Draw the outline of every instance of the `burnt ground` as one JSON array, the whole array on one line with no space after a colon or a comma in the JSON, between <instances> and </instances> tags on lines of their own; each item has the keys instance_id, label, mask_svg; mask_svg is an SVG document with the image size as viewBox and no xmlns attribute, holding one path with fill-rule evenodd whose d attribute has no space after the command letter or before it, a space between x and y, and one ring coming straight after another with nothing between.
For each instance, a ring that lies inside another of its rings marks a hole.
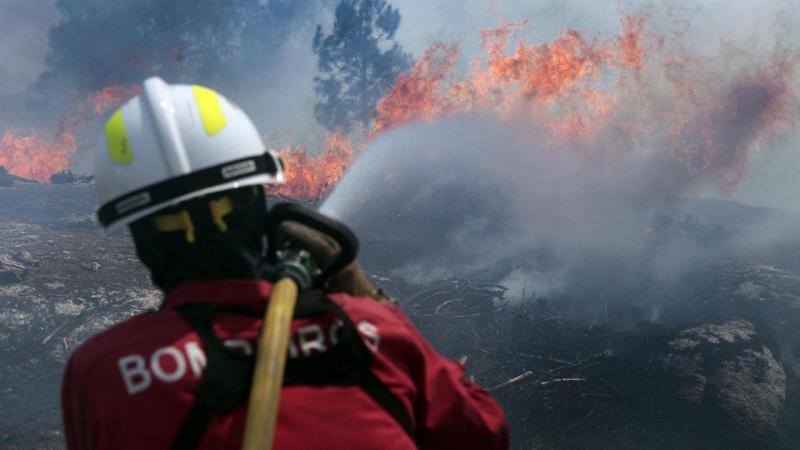
<instances>
[{"instance_id":1,"label":"burnt ground","mask_svg":"<svg viewBox=\"0 0 800 450\"><path fill-rule=\"evenodd\" d=\"M800 349L800 263L797 243L783 241L770 248L749 250L747 256L724 252L721 260L704 261L679 282L668 286L652 281L600 291L592 280L549 299L532 294L513 298L503 286L445 279L422 287L385 277L377 277L441 352L464 362L468 375L491 392L503 404L512 425L513 448L562 449L740 449L750 448L785 449L798 448ZM0 189L0 448L62 448L58 394L61 374L68 353L88 337L117 322L158 305L161 298L136 260L130 240L122 233L104 237L92 219L93 193L91 187L26 185ZM725 230L716 223L701 224L685 221L664 226L659 232L687 239L711 241ZM699 205L710 222L745 222L758 212L719 202ZM602 308L577 316L574 310L590 296L602 298ZM654 297L671 299L659 307L654 318Z\"/></svg>"},{"instance_id":2,"label":"burnt ground","mask_svg":"<svg viewBox=\"0 0 800 450\"><path fill-rule=\"evenodd\" d=\"M111 325L146 309L157 307L161 294L152 288L146 273L138 263L128 238L123 235L103 236L92 220L93 191L88 187L25 186L17 188L0 189L0 219L0 328L0 448L61 448L59 397L61 373L69 353L84 340Z\"/></svg>"},{"instance_id":3,"label":"burnt ground","mask_svg":"<svg viewBox=\"0 0 800 450\"><path fill-rule=\"evenodd\" d=\"M410 315L435 346L449 356L463 361L470 376L502 403L512 426L513 448L538 449L790 449L799 447L797 365L800 355L797 329L800 325L800 276L769 266L742 267L725 262L696 275L700 281L663 314L674 318L657 322L643 320L622 330L605 323L588 324L570 319L568 303L533 297L523 301L509 302L502 287L465 282L447 281L423 289L386 279ZM634 302L619 302L609 314L636 315L642 307Z\"/></svg>"}]
</instances>

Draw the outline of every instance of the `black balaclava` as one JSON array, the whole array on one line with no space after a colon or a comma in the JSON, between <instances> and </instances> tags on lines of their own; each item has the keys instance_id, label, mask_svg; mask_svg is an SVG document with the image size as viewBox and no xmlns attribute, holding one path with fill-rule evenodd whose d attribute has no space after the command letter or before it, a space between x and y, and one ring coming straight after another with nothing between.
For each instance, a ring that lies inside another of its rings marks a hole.
<instances>
[{"instance_id":1,"label":"black balaclava","mask_svg":"<svg viewBox=\"0 0 800 450\"><path fill-rule=\"evenodd\" d=\"M259 185L219 192L191 199L130 224L138 257L149 268L153 283L167 293L186 281L224 279L254 279L263 276L265 250L264 227L267 211L263 188ZM162 224L165 217L185 216L188 214L191 229L166 229ZM231 206L223 216L213 213L212 203L221 201Z\"/></svg>"}]
</instances>

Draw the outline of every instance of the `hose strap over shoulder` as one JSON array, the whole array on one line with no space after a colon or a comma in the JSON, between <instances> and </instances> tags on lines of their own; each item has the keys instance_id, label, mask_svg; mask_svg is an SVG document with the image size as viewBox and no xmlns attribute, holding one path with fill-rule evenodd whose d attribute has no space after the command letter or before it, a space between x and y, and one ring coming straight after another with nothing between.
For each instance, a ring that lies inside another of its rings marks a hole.
<instances>
[{"instance_id":1,"label":"hose strap over shoulder","mask_svg":"<svg viewBox=\"0 0 800 450\"><path fill-rule=\"evenodd\" d=\"M357 386L390 415L413 440L415 436L412 418L402 401L372 372L373 354L367 347L352 320L340 306L326 297L320 290L300 292L294 318L304 318L332 314L341 322L338 332L337 345L326 352L287 361L284 385L324 385ZM212 319L219 314L236 314L260 318L261 312L249 308L207 303L183 304L176 310L198 335L206 352L206 367L195 395L195 402L184 420L172 445L171 450L187 450L196 448L214 416L229 412L248 398L254 364L252 355L246 355L226 347L212 330Z\"/></svg>"}]
</instances>

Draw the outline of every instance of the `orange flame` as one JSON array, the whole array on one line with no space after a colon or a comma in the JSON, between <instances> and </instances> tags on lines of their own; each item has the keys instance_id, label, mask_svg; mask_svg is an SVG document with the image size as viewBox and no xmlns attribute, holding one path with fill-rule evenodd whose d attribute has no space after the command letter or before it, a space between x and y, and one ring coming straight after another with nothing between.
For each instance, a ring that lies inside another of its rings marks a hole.
<instances>
[{"instance_id":1,"label":"orange flame","mask_svg":"<svg viewBox=\"0 0 800 450\"><path fill-rule=\"evenodd\" d=\"M106 110L117 106L130 97L138 94L140 86L112 86L87 94L87 98L77 105L67 109L62 116L59 131L50 137L37 131L25 134L12 129L6 130L0 139L0 166L6 168L9 173L20 177L45 183L50 182L51 175L69 168L71 156L78 150L78 137L84 128Z\"/></svg>"},{"instance_id":2,"label":"orange flame","mask_svg":"<svg viewBox=\"0 0 800 450\"><path fill-rule=\"evenodd\" d=\"M796 120L791 111L796 102L790 84L797 60L793 55L779 54L759 60L750 73L723 85L708 67L709 62L666 50L665 39L646 29L644 17L632 15L620 18L621 34L615 38L587 40L580 32L570 29L550 43L535 44L519 41L511 49L509 43L517 30L527 25L523 22L505 22L499 28L481 31L483 55L471 61L471 70L465 74L455 73L460 50L456 44L434 43L407 73L399 76L391 90L376 105L376 118L368 136L370 140L387 131L413 121L430 121L457 114L487 112L547 130L545 140L573 142L578 151L598 153L610 159L625 151L656 152L666 166L665 187L674 192L686 185L710 183L725 191L740 181L753 142L776 135L781 126ZM307 198L321 198L333 187L352 157L352 152L332 153L329 147L320 157L309 156L304 149L287 146L283 151L291 176L290 186L278 190L283 195Z\"/></svg>"},{"instance_id":3,"label":"orange flame","mask_svg":"<svg viewBox=\"0 0 800 450\"><path fill-rule=\"evenodd\" d=\"M110 109L120 105L124 101L139 94L141 90L141 85L130 85L126 86L120 85L110 85L98 91L93 92L89 94L83 104L82 108L90 108L95 114L99 114Z\"/></svg>"},{"instance_id":4,"label":"orange flame","mask_svg":"<svg viewBox=\"0 0 800 450\"><path fill-rule=\"evenodd\" d=\"M75 135L64 131L53 141L49 141L36 133L25 136L21 136L12 130L7 130L0 139L0 166L7 168L11 174L27 179L42 182L49 182L51 175L69 166L69 159L74 151L76 144Z\"/></svg>"},{"instance_id":5,"label":"orange flame","mask_svg":"<svg viewBox=\"0 0 800 450\"><path fill-rule=\"evenodd\" d=\"M525 22L508 22L496 29L482 31L483 56L472 61L470 72L460 78L454 71L459 49L454 45L434 44L378 103L372 137L415 120L429 121L452 115L473 112L488 112L550 131L548 139L574 141L579 152L600 151L611 157L622 151L658 151L672 169L675 185L701 183L715 185L723 190L729 189L741 179L750 149L756 141L774 136L784 127L796 123L796 99L790 85L798 63L796 54L786 51L765 57L739 73L714 74L709 62L666 50L665 40L654 34L646 35L643 17L623 15L618 38L586 40L578 31L568 30L551 43L537 44L519 42L509 50L509 39Z\"/></svg>"},{"instance_id":6,"label":"orange flame","mask_svg":"<svg viewBox=\"0 0 800 450\"><path fill-rule=\"evenodd\" d=\"M328 193L341 178L354 157L352 145L349 139L339 132L334 132L327 136L324 151L318 155L310 155L303 147L287 145L278 151L278 155L284 163L285 169L286 185L269 187L268 192L273 195L288 197L300 200L318 200Z\"/></svg>"},{"instance_id":7,"label":"orange flame","mask_svg":"<svg viewBox=\"0 0 800 450\"><path fill-rule=\"evenodd\" d=\"M645 50L642 41L644 26L644 18L637 16L622 16L620 20L623 32L619 39L619 58L621 63L626 67L636 72L642 72L644 68Z\"/></svg>"},{"instance_id":8,"label":"orange flame","mask_svg":"<svg viewBox=\"0 0 800 450\"><path fill-rule=\"evenodd\" d=\"M441 117L454 108L448 97L444 96L442 92L446 77L452 70L458 54L458 46L454 44L448 46L438 43L430 47L425 53L421 59L414 63L409 73L399 76L390 92L377 103L376 107L377 115L373 127L373 134L377 134L416 119L432 120L437 117Z\"/></svg>"},{"instance_id":9,"label":"orange flame","mask_svg":"<svg viewBox=\"0 0 800 450\"><path fill-rule=\"evenodd\" d=\"M561 116L565 123L586 123L585 115L598 118L610 112L603 104L610 100L612 94L597 89L592 83L598 80L602 68L622 68L636 72L642 71L645 51L641 41L643 30L643 21L635 17L622 17L623 36L618 40L609 42L589 42L578 31L568 30L552 43L535 45L520 41L512 52L507 51L509 39L515 30L524 26L526 22L506 22L500 28L481 31L485 58L472 60L473 73L458 81L452 81L458 50L455 45L434 44L413 66L409 73L400 76L392 90L378 103L374 132L378 133L396 127L413 120L430 120L456 113L490 110L510 114L530 113L544 106L553 105L573 110ZM563 124L553 123L554 129Z\"/></svg>"},{"instance_id":10,"label":"orange flame","mask_svg":"<svg viewBox=\"0 0 800 450\"><path fill-rule=\"evenodd\" d=\"M376 104L376 117L366 139L414 121L430 121L462 113L488 113L545 130L545 139L572 143L578 152L593 152L610 159L622 152L655 152L670 169L670 182L675 186L706 183L725 189L734 186L742 177L751 147L760 140L770 139L797 122L797 102L792 86L798 61L796 53L784 51L754 59L745 71L713 71L711 62L687 56L680 41L671 49L669 41L648 28L644 17L631 15L620 18L620 33L617 37L589 39L572 29L548 43L511 42L518 30L526 26L526 22L504 22L499 28L481 31L483 53L472 61L466 74L456 72L460 49L457 44L434 43L406 74L399 76L391 90ZM111 86L91 94L62 123L62 133L49 141L36 133L26 136L10 129L0 141L0 163L14 173L46 181L50 174L68 167L69 158L75 151L77 133L88 120L137 92L138 87ZM281 146L280 154L286 163L287 185L270 189L273 194L304 199L317 199L325 196L341 177L354 156L353 145L341 132L328 135L323 153L312 155L302 147L290 144Z\"/></svg>"}]
</instances>

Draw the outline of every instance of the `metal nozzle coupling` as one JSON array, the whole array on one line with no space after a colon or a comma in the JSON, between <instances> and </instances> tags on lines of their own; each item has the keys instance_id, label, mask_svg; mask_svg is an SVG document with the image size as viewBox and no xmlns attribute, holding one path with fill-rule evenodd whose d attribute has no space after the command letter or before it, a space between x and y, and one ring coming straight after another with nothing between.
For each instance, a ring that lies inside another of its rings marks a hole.
<instances>
[{"instance_id":1,"label":"metal nozzle coupling","mask_svg":"<svg viewBox=\"0 0 800 450\"><path fill-rule=\"evenodd\" d=\"M285 277L289 277L297 283L299 290L306 290L311 288L315 279L319 276L321 272L314 263L309 252L302 249L287 249L276 252L278 261L272 273L274 281Z\"/></svg>"}]
</instances>

